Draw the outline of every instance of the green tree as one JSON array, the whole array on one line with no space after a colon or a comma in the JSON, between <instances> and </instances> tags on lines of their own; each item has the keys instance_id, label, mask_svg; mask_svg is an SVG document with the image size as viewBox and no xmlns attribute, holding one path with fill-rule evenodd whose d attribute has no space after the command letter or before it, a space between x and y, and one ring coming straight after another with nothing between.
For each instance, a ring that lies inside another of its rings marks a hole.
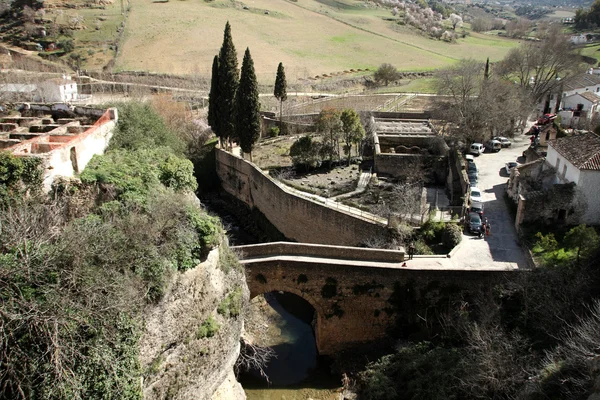
<instances>
[{"instance_id":1,"label":"green tree","mask_svg":"<svg viewBox=\"0 0 600 400\"><path fill-rule=\"evenodd\" d=\"M219 84L218 73L219 75L219 56L215 54L213 61L212 70L211 85L209 94L208 117L207 115L208 123L212 129L219 138L218 112Z\"/></svg>"},{"instance_id":2,"label":"green tree","mask_svg":"<svg viewBox=\"0 0 600 400\"><path fill-rule=\"evenodd\" d=\"M392 65L388 63L383 63L377 70L374 74L374 79L379 83L383 82L388 87L389 82L397 80L399 76L397 69Z\"/></svg>"},{"instance_id":3,"label":"green tree","mask_svg":"<svg viewBox=\"0 0 600 400\"><path fill-rule=\"evenodd\" d=\"M252 162L252 149L254 144L260 136L260 106L258 88L254 65L249 49L247 48L245 52L242 64L241 75L236 97L235 110L235 135L238 139L243 152L249 154Z\"/></svg>"},{"instance_id":4,"label":"green tree","mask_svg":"<svg viewBox=\"0 0 600 400\"><path fill-rule=\"evenodd\" d=\"M360 121L359 115L353 109L347 109L342 111L340 118L342 125L342 129L344 144L344 150L347 156L348 164L350 164L352 146L353 144L358 145L365 136L365 131Z\"/></svg>"},{"instance_id":5,"label":"green tree","mask_svg":"<svg viewBox=\"0 0 600 400\"><path fill-rule=\"evenodd\" d=\"M599 239L594 227L587 227L584 223L571 229L565 236L564 240L566 245L573 249L577 249L577 262L579 265L580 256L588 257L594 251L598 248Z\"/></svg>"},{"instance_id":6,"label":"green tree","mask_svg":"<svg viewBox=\"0 0 600 400\"><path fill-rule=\"evenodd\" d=\"M318 167L321 162L320 154L321 146L319 142L314 141L310 135L308 135L300 138L293 143L290 149L290 156L294 165L298 168L306 168L306 169Z\"/></svg>"},{"instance_id":7,"label":"green tree","mask_svg":"<svg viewBox=\"0 0 600 400\"><path fill-rule=\"evenodd\" d=\"M320 113L316 122L317 131L323 135L323 140L321 150L323 158L327 158L330 162L335 159L339 159L339 141L342 130L342 123L340 119L340 112L333 108L325 108Z\"/></svg>"},{"instance_id":8,"label":"green tree","mask_svg":"<svg viewBox=\"0 0 600 400\"><path fill-rule=\"evenodd\" d=\"M239 80L239 74L237 60L237 54L233 43L230 25L228 21L225 26L223 43L219 53L218 76L217 118L218 127L216 133L223 144L229 141L231 146L231 140L234 139L234 102Z\"/></svg>"},{"instance_id":9,"label":"green tree","mask_svg":"<svg viewBox=\"0 0 600 400\"><path fill-rule=\"evenodd\" d=\"M287 86L285 73L283 64L280 62L278 66L276 80L275 82L274 95L280 102L280 132L283 132L282 121L282 102L287 99L287 94L286 90Z\"/></svg>"}]
</instances>

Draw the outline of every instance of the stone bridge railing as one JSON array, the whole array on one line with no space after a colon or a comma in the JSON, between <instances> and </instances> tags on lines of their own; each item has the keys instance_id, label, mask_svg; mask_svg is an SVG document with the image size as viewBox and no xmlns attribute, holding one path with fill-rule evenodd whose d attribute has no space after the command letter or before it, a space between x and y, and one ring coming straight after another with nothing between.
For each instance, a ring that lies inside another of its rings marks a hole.
<instances>
[{"instance_id":1,"label":"stone bridge railing","mask_svg":"<svg viewBox=\"0 0 600 400\"><path fill-rule=\"evenodd\" d=\"M272 242L268 243L233 247L236 251L242 263L250 262L254 259L273 257L290 256L323 258L328 259L351 260L357 262L403 263L405 254L404 250L392 250L351 247L289 242Z\"/></svg>"}]
</instances>

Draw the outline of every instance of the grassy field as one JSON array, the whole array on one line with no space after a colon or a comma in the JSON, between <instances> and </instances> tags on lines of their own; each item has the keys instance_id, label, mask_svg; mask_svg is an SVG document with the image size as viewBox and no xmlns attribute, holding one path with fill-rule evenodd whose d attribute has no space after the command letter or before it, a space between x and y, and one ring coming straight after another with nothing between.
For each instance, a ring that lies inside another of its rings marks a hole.
<instances>
[{"instance_id":1,"label":"grassy field","mask_svg":"<svg viewBox=\"0 0 600 400\"><path fill-rule=\"evenodd\" d=\"M600 44L598 43L592 43L594 44L589 44L584 47L580 50L582 55L594 58L600 63Z\"/></svg>"},{"instance_id":2,"label":"grassy field","mask_svg":"<svg viewBox=\"0 0 600 400\"><path fill-rule=\"evenodd\" d=\"M230 20L234 41L240 58L245 48L249 47L252 53L259 82L271 82L274 78L277 65L280 61L284 63L288 80L293 81L302 78L360 68L376 69L383 62L391 63L401 70L430 70L451 64L464 56L483 60L488 57L493 61L502 58L510 48L517 45L516 41L476 34L453 44L432 40L416 33L409 28L397 24L388 10L376 7L364 7L365 2L354 0L299 0L295 2L284 0L249 0L244 2L229 0L193 0L162 2L152 2L145 0L131 0L131 10L116 67L121 70L144 70L182 74L196 73L209 75L213 57L220 47L225 21Z\"/></svg>"}]
</instances>

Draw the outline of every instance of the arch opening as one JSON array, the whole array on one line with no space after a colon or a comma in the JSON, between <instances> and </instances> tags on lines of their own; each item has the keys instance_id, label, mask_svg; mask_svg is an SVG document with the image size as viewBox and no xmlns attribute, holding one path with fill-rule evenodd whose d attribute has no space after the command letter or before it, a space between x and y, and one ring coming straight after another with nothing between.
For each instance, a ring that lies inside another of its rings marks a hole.
<instances>
[{"instance_id":1,"label":"arch opening","mask_svg":"<svg viewBox=\"0 0 600 400\"><path fill-rule=\"evenodd\" d=\"M256 296L251 300L250 311L251 317L246 326L247 331L257 345L268 346L272 348L276 356L271 359L265 369L272 387L283 387L307 382L314 378L315 372L321 369L322 361L318 353L315 335L318 312L308 300L297 294L286 291L271 291ZM239 379L246 390L253 388L261 388L268 384L255 370L240 373Z\"/></svg>"}]
</instances>

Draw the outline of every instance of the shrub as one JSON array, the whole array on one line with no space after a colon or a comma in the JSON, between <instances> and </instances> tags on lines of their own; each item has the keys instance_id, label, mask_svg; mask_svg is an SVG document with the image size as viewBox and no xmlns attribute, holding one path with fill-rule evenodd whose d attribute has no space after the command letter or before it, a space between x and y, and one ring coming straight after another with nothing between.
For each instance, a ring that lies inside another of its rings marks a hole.
<instances>
[{"instance_id":1,"label":"shrub","mask_svg":"<svg viewBox=\"0 0 600 400\"><path fill-rule=\"evenodd\" d=\"M295 141L290 148L290 156L295 167L308 169L320 166L322 159L321 157L322 149L321 143L314 141L310 135L302 137Z\"/></svg>"},{"instance_id":2,"label":"shrub","mask_svg":"<svg viewBox=\"0 0 600 400\"><path fill-rule=\"evenodd\" d=\"M241 314L242 306L242 289L238 287L223 299L217 308L217 312L222 315L226 317L235 317Z\"/></svg>"},{"instance_id":3,"label":"shrub","mask_svg":"<svg viewBox=\"0 0 600 400\"><path fill-rule=\"evenodd\" d=\"M203 322L196 332L196 339L200 339L213 337L217 333L220 328L220 326L217 321L215 321L213 317L209 315L209 318Z\"/></svg>"},{"instance_id":4,"label":"shrub","mask_svg":"<svg viewBox=\"0 0 600 400\"><path fill-rule=\"evenodd\" d=\"M442 242L444 246L450 249L454 248L456 246L461 242L462 238L462 229L458 224L454 223L446 223L443 229L442 236Z\"/></svg>"},{"instance_id":5,"label":"shrub","mask_svg":"<svg viewBox=\"0 0 600 400\"><path fill-rule=\"evenodd\" d=\"M324 286L323 286L321 290L321 294L323 298L331 298L337 295L337 280L334 278L328 277Z\"/></svg>"},{"instance_id":6,"label":"shrub","mask_svg":"<svg viewBox=\"0 0 600 400\"><path fill-rule=\"evenodd\" d=\"M119 115L119 121L112 139L109 146L109 150L116 149L141 150L142 149L154 149L160 147L168 147L177 155L183 154L185 147L184 141L179 137L177 133L168 127L158 113L148 103L140 103L133 102L117 104Z\"/></svg>"},{"instance_id":7,"label":"shrub","mask_svg":"<svg viewBox=\"0 0 600 400\"><path fill-rule=\"evenodd\" d=\"M421 226L420 230L420 234L425 240L429 241L433 241L440 242L442 235L445 225L444 221L436 221L430 216L426 222Z\"/></svg>"},{"instance_id":8,"label":"shrub","mask_svg":"<svg viewBox=\"0 0 600 400\"><path fill-rule=\"evenodd\" d=\"M279 136L280 133L280 129L277 127L270 127L268 131L268 136L271 137L275 137Z\"/></svg>"}]
</instances>

